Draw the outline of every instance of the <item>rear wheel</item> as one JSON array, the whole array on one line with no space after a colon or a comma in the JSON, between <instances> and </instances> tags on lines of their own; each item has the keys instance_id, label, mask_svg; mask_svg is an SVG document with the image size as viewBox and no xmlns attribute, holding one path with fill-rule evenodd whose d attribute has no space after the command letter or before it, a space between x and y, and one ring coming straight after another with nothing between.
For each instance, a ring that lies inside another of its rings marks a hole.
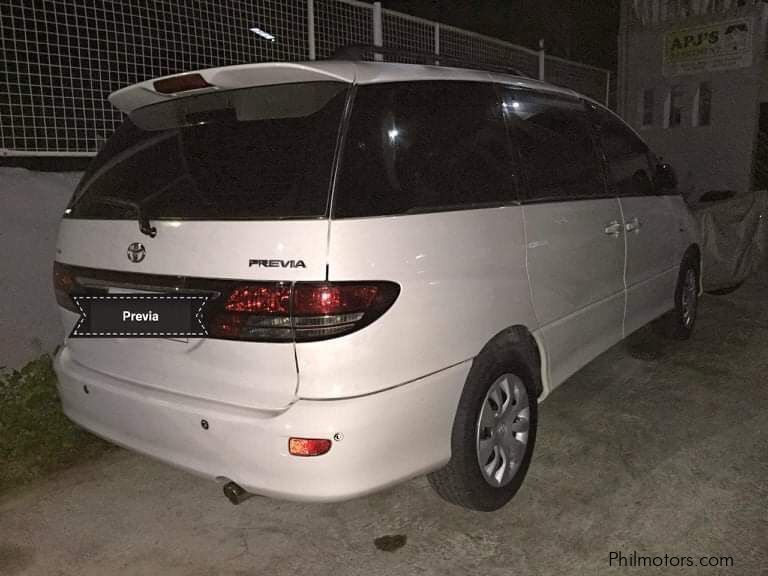
<instances>
[{"instance_id":1,"label":"rear wheel","mask_svg":"<svg viewBox=\"0 0 768 576\"><path fill-rule=\"evenodd\" d=\"M503 507L519 489L526 475L534 447L537 424L537 401L530 364L525 353L502 354L498 353L483 353L476 359L469 376L456 414L452 436L452 457L446 467L428 476L430 484L441 497L450 502L466 508L482 511L491 511Z\"/></svg>"}]
</instances>

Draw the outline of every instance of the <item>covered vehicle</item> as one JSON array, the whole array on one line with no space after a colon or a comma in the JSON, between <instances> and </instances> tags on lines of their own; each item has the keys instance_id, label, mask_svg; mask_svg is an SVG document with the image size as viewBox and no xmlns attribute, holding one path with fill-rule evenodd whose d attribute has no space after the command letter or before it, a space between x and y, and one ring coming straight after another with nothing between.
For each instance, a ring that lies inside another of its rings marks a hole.
<instances>
[{"instance_id":1,"label":"covered vehicle","mask_svg":"<svg viewBox=\"0 0 768 576\"><path fill-rule=\"evenodd\" d=\"M716 294L726 294L736 289L765 261L768 239L766 235L766 220L768 216L768 191L758 191L736 194L732 191L709 191L703 195L691 209L697 221L702 239L703 259L704 268L707 272L704 281L704 290Z\"/></svg>"}]
</instances>

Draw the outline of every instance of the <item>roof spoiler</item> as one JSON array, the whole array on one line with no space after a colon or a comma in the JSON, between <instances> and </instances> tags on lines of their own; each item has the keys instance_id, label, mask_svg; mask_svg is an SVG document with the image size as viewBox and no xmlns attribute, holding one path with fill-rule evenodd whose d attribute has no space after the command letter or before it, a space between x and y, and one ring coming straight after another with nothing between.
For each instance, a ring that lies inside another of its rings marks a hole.
<instances>
[{"instance_id":1,"label":"roof spoiler","mask_svg":"<svg viewBox=\"0 0 768 576\"><path fill-rule=\"evenodd\" d=\"M330 81L353 83L355 79L355 65L349 62L339 62L322 61L302 63L288 62L266 63L257 63L206 69L167 76L138 83L113 92L108 98L111 104L126 114L130 114L133 110L146 106L195 93L227 89L232 89L301 82Z\"/></svg>"}]
</instances>

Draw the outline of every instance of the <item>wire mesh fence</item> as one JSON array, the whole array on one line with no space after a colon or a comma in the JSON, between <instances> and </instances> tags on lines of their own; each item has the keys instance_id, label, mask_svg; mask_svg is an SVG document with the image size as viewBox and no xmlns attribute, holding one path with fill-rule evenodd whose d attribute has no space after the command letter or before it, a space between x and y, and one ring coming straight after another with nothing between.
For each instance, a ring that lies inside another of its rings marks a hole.
<instances>
[{"instance_id":1,"label":"wire mesh fence","mask_svg":"<svg viewBox=\"0 0 768 576\"><path fill-rule=\"evenodd\" d=\"M609 98L610 71L551 56L545 56L545 78L549 83L567 87L578 92L589 96L600 102L607 103Z\"/></svg>"},{"instance_id":2,"label":"wire mesh fence","mask_svg":"<svg viewBox=\"0 0 768 576\"><path fill-rule=\"evenodd\" d=\"M389 47L415 52L432 54L436 52L435 29L435 23L425 20L408 16L389 10L384 10L382 15L383 45ZM418 63L418 59L412 59L413 63ZM407 56L402 61L408 62Z\"/></svg>"},{"instance_id":3,"label":"wire mesh fence","mask_svg":"<svg viewBox=\"0 0 768 576\"><path fill-rule=\"evenodd\" d=\"M353 0L123 0L0 0L0 153L12 155L92 155L121 122L121 114L106 101L109 93L123 86L156 77L201 68L259 61L296 61L331 57L337 48L351 44L380 44L409 51L442 54L476 63L478 68L490 64L508 66L534 78L539 76L539 53L507 42ZM609 72L565 60L546 57L546 79L604 101Z\"/></svg>"},{"instance_id":4,"label":"wire mesh fence","mask_svg":"<svg viewBox=\"0 0 768 576\"><path fill-rule=\"evenodd\" d=\"M337 48L351 44L373 44L373 11L371 5L360 2L343 2L332 0L316 0L314 4L316 49L318 58L326 58L331 57Z\"/></svg>"},{"instance_id":5,"label":"wire mesh fence","mask_svg":"<svg viewBox=\"0 0 768 576\"><path fill-rule=\"evenodd\" d=\"M539 56L537 52L496 39L488 37L453 27L440 26L440 53L476 62L480 68L484 64L503 65L513 68L530 77L538 77Z\"/></svg>"},{"instance_id":6,"label":"wire mesh fence","mask_svg":"<svg viewBox=\"0 0 768 576\"><path fill-rule=\"evenodd\" d=\"M304 0L282 0L278 2L212 1L177 2L168 0L79 2L75 0L22 1L18 2L0 2L0 35L2 42L0 89L0 148L35 153L93 153L121 121L121 115L106 102L107 94L121 87L150 78L194 69L263 60L302 60L307 58L306 38L307 6ZM249 31L249 25L254 22L271 31L281 42L269 42Z\"/></svg>"}]
</instances>

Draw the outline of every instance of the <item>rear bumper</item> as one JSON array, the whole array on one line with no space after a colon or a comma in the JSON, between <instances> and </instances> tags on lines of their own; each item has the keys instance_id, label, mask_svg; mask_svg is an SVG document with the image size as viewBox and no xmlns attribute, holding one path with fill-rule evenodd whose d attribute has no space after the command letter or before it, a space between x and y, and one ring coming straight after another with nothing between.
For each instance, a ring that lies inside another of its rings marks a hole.
<instances>
[{"instance_id":1,"label":"rear bumper","mask_svg":"<svg viewBox=\"0 0 768 576\"><path fill-rule=\"evenodd\" d=\"M450 459L450 442L453 419L470 363L466 362L401 386L374 394L348 399L321 401L300 399L281 412L260 411L161 391L153 387L112 377L83 366L72 359L66 346L54 359L64 413L81 426L110 441L205 477L230 479L253 493L278 498L305 501L335 501L367 494L440 467ZM295 457L288 454L288 437L332 438L337 432L343 436L326 455L310 458ZM207 430L200 424L207 420Z\"/></svg>"}]
</instances>

